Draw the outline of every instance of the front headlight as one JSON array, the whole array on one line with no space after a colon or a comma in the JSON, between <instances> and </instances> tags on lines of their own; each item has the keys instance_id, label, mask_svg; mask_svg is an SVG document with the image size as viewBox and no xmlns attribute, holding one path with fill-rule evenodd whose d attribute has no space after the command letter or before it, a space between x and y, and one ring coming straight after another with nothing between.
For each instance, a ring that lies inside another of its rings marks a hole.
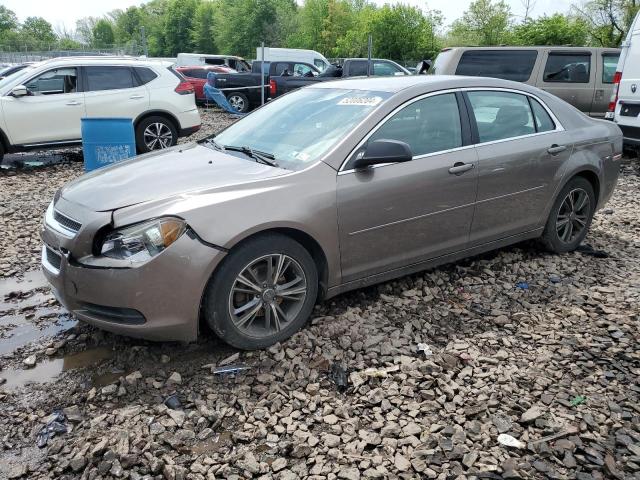
<instances>
[{"instance_id":1,"label":"front headlight","mask_svg":"<svg viewBox=\"0 0 640 480\"><path fill-rule=\"evenodd\" d=\"M116 259L124 259L134 262L143 262L149 260L163 251L178 239L186 231L186 225L183 220L175 218L161 218L155 220L115 230L106 235L101 247L101 255Z\"/></svg>"}]
</instances>

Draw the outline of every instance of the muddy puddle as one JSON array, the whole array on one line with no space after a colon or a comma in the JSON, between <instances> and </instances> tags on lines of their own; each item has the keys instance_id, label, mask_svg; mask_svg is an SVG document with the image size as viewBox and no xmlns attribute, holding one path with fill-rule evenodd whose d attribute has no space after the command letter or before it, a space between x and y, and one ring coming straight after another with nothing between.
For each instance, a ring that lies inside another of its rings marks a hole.
<instances>
[{"instance_id":1,"label":"muddy puddle","mask_svg":"<svg viewBox=\"0 0 640 480\"><path fill-rule=\"evenodd\" d=\"M5 155L0 162L0 169L30 168L39 167L65 162L80 162L84 159L80 148L69 148L71 149L45 150L41 151L23 152Z\"/></svg>"},{"instance_id":2,"label":"muddy puddle","mask_svg":"<svg viewBox=\"0 0 640 480\"><path fill-rule=\"evenodd\" d=\"M11 353L21 347L46 337L54 336L73 327L77 324L64 309L58 306L48 288L47 282L41 271L31 271L20 277L12 277L0 279L0 355Z\"/></svg>"},{"instance_id":3,"label":"muddy puddle","mask_svg":"<svg viewBox=\"0 0 640 480\"><path fill-rule=\"evenodd\" d=\"M47 383L53 381L62 373L67 371L97 366L100 363L113 357L113 351L106 348L96 348L72 354L60 358L45 360L37 364L34 368L26 369L10 369L0 372L1 376L6 379L6 383L1 387L7 390L13 390L22 387L31 383ZM92 382L98 387L108 383L103 383L107 380L106 375L93 375Z\"/></svg>"}]
</instances>

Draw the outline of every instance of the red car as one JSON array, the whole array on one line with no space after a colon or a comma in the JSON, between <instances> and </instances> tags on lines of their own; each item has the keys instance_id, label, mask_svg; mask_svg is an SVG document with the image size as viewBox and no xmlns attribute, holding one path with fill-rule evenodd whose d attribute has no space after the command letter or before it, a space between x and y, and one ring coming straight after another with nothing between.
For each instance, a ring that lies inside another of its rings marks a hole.
<instances>
[{"instance_id":1,"label":"red car","mask_svg":"<svg viewBox=\"0 0 640 480\"><path fill-rule=\"evenodd\" d=\"M207 81L207 75L209 72L222 73L235 73L235 70L226 66L214 66L208 65L206 66L189 66L177 67L176 70L182 74L186 79L193 86L195 91L196 101L200 102L204 102L206 99L203 88Z\"/></svg>"}]
</instances>

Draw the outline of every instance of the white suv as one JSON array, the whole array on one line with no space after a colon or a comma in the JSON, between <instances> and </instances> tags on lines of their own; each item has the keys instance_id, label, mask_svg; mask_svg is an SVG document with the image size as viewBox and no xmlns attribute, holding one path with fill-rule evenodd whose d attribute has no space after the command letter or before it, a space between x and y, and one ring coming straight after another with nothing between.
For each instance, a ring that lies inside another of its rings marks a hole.
<instances>
[{"instance_id":1,"label":"white suv","mask_svg":"<svg viewBox=\"0 0 640 480\"><path fill-rule=\"evenodd\" d=\"M81 143L81 119L89 117L110 117L131 118L134 124L137 150L143 152L176 145L178 137L190 135L200 128L201 120L196 106L193 87L168 62L114 57L63 57L36 63L0 81L0 161L4 153Z\"/></svg>"},{"instance_id":2,"label":"white suv","mask_svg":"<svg viewBox=\"0 0 640 480\"><path fill-rule=\"evenodd\" d=\"M631 150L635 150L640 153L640 11L636 16L622 45L622 49L614 79L614 93L612 97L607 118L613 118L623 132L624 138L624 146Z\"/></svg>"}]
</instances>

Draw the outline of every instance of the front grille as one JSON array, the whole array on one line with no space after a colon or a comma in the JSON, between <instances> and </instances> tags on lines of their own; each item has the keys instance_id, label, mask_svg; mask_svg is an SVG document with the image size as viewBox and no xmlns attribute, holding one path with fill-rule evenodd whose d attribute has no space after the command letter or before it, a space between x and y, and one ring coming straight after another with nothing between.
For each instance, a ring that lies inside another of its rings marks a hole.
<instances>
[{"instance_id":1,"label":"front grille","mask_svg":"<svg viewBox=\"0 0 640 480\"><path fill-rule=\"evenodd\" d=\"M74 232L78 232L82 225L78 222L64 215L59 212L54 210L54 219L61 225L67 229Z\"/></svg>"},{"instance_id":2,"label":"front grille","mask_svg":"<svg viewBox=\"0 0 640 480\"><path fill-rule=\"evenodd\" d=\"M62 256L48 247L46 247L46 258L48 263L57 270L60 270L62 260Z\"/></svg>"}]
</instances>

